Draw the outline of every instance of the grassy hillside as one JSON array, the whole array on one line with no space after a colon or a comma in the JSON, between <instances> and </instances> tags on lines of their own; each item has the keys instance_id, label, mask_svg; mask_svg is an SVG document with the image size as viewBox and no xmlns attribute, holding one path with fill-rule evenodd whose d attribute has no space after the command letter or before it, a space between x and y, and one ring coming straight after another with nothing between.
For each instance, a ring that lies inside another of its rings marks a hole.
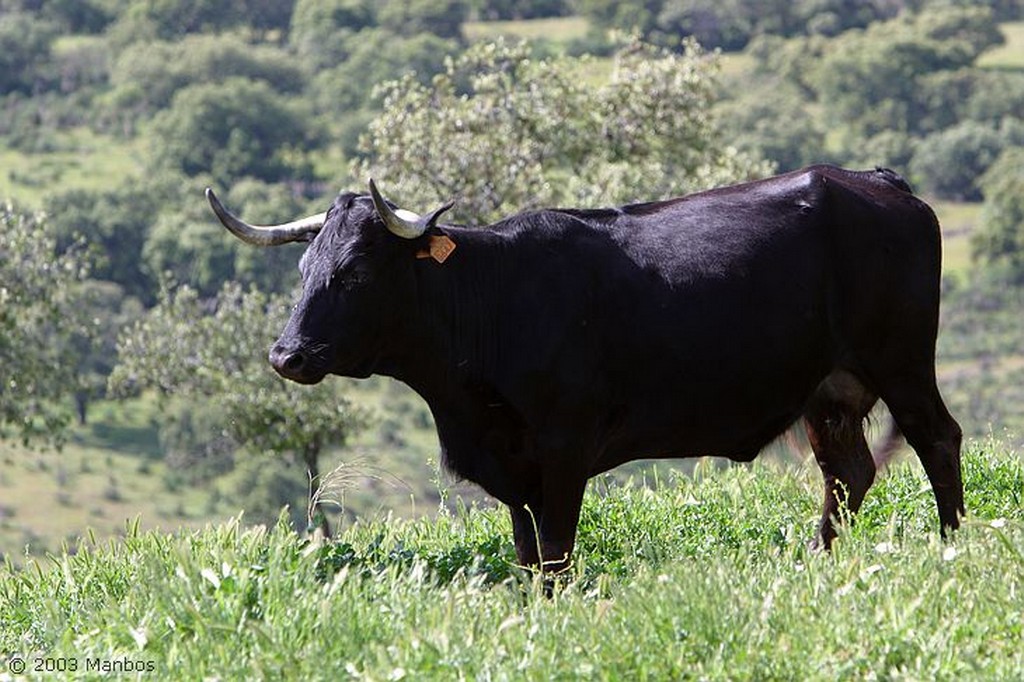
<instances>
[{"instance_id":1,"label":"grassy hillside","mask_svg":"<svg viewBox=\"0 0 1024 682\"><path fill-rule=\"evenodd\" d=\"M33 210L44 209L43 198L57 189L111 190L143 172L141 158L144 153L147 142L140 138L126 140L98 134L86 128L77 128L50 135L47 149L30 152L0 147L0 201L11 197L19 204Z\"/></svg>"},{"instance_id":2,"label":"grassy hillside","mask_svg":"<svg viewBox=\"0 0 1024 682\"><path fill-rule=\"evenodd\" d=\"M1024 68L1024 22L1008 22L1000 25L1000 29L1004 35L1005 41L1003 45L988 52L979 59L978 65L986 68L1019 70Z\"/></svg>"},{"instance_id":3,"label":"grassy hillside","mask_svg":"<svg viewBox=\"0 0 1024 682\"><path fill-rule=\"evenodd\" d=\"M498 21L480 21L468 22L463 25L463 32L467 39L471 41L492 39L499 36L515 39L532 40L540 39L563 45L573 40L584 38L589 30L589 23L585 18L573 16L526 20Z\"/></svg>"},{"instance_id":4,"label":"grassy hillside","mask_svg":"<svg viewBox=\"0 0 1024 682\"><path fill-rule=\"evenodd\" d=\"M696 477L661 481L655 489L596 485L586 499L575 564L548 601L536 581L513 565L507 516L496 509L475 509L428 520L361 523L351 526L335 544L311 545L286 530L240 529L237 523L169 536L130 529L124 542L94 544L74 556L59 554L24 572L0 571L0 676L13 665L62 667L61 679L96 676L99 669L142 670L155 679L789 679L798 680L869 679L990 680L1016 678L1024 667L1024 507L1024 468L1018 456L977 443L964 454L969 520L950 545L938 540L933 500L918 466L901 466L879 481L854 528L841 536L831 556L808 552L820 488L816 471L764 466L699 469Z\"/></svg>"}]
</instances>

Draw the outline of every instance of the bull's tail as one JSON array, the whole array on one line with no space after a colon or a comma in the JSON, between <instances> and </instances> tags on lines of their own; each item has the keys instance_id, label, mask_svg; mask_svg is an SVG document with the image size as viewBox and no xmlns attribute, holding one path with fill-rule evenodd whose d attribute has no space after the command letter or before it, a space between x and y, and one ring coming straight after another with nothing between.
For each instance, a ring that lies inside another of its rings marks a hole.
<instances>
[{"instance_id":1,"label":"bull's tail","mask_svg":"<svg viewBox=\"0 0 1024 682\"><path fill-rule=\"evenodd\" d=\"M874 450L873 454L876 470L881 470L887 467L894 457L906 442L904 437L895 420L890 417L891 421L888 429L882 441Z\"/></svg>"}]
</instances>

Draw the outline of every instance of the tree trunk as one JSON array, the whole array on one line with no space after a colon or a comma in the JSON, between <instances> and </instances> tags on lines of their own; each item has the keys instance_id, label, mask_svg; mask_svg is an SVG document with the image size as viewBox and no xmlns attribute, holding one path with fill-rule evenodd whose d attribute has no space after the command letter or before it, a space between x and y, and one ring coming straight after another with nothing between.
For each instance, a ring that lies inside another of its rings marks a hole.
<instances>
[{"instance_id":1,"label":"tree trunk","mask_svg":"<svg viewBox=\"0 0 1024 682\"><path fill-rule=\"evenodd\" d=\"M78 424L81 426L85 426L87 422L87 413L89 397L87 392L83 391L77 391L74 395Z\"/></svg>"}]
</instances>

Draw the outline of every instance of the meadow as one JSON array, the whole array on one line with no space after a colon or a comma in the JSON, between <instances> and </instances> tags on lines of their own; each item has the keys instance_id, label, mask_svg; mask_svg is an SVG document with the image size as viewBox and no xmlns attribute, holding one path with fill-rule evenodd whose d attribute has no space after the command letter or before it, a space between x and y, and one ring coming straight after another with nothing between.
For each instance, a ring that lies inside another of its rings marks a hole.
<instances>
[{"instance_id":1,"label":"meadow","mask_svg":"<svg viewBox=\"0 0 1024 682\"><path fill-rule=\"evenodd\" d=\"M694 475L622 484L598 479L585 500L575 563L546 599L540 579L515 566L506 514L495 508L462 508L431 521L384 518L352 524L331 544L303 539L284 526L245 528L237 522L169 535L129 526L123 542L89 541L74 556L63 552L35 562L24 571L0 571L0 677L24 663L32 678L98 677L103 670L127 671L142 679L515 679L1010 680L1024 671L1024 464L995 442L972 443L963 454L969 518L950 543L939 540L932 494L917 462L898 465L877 482L855 524L843 532L831 554L809 551L821 487L814 465L698 466Z\"/></svg>"}]
</instances>

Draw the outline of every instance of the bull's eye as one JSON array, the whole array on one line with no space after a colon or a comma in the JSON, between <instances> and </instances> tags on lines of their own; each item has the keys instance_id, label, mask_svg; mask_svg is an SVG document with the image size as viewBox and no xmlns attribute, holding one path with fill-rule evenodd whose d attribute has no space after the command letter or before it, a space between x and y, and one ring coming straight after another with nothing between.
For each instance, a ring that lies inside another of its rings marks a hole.
<instances>
[{"instance_id":1,"label":"bull's eye","mask_svg":"<svg viewBox=\"0 0 1024 682\"><path fill-rule=\"evenodd\" d=\"M369 274L365 267L347 267L334 273L332 277L332 282L336 282L344 289L351 289L365 284L369 279Z\"/></svg>"}]
</instances>

